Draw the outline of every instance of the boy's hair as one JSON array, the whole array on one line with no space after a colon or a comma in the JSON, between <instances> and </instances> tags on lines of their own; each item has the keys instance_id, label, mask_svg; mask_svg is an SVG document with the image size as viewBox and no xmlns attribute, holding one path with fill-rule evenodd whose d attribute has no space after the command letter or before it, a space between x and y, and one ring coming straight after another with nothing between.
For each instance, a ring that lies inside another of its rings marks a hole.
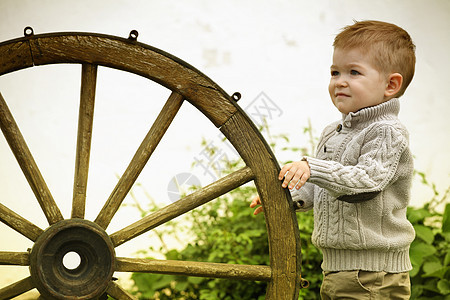
<instances>
[{"instance_id":1,"label":"boy's hair","mask_svg":"<svg viewBox=\"0 0 450 300\"><path fill-rule=\"evenodd\" d=\"M385 74L400 73L403 77L402 89L394 96L399 97L403 94L410 83L413 77L415 69L415 46L409 34L403 29L393 24L379 21L364 21L356 22L352 25L344 27L340 33L336 36L333 44L334 48L345 49L351 49L358 48L367 52L373 59L374 67Z\"/></svg>"}]
</instances>

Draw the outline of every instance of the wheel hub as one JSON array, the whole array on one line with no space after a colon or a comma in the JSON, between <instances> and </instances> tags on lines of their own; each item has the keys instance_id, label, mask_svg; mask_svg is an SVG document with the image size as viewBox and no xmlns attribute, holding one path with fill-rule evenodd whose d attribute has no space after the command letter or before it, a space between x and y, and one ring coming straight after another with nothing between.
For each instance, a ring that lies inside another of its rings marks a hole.
<instances>
[{"instance_id":1,"label":"wheel hub","mask_svg":"<svg viewBox=\"0 0 450 300\"><path fill-rule=\"evenodd\" d=\"M58 222L50 227L41 234L35 243L30 254L30 270L31 276L37 288L42 295L55 299L93 299L100 296L106 289L111 281L114 270L115 256L114 247L109 237L103 229L95 223L82 219L70 219ZM69 265L66 260L72 254L78 261Z\"/></svg>"}]
</instances>

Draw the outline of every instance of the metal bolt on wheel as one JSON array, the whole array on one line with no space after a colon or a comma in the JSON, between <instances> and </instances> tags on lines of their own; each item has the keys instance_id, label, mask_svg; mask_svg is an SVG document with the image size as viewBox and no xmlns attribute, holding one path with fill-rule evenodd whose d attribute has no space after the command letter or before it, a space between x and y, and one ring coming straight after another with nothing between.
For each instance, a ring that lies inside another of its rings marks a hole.
<instances>
[{"instance_id":1,"label":"metal bolt on wheel","mask_svg":"<svg viewBox=\"0 0 450 300\"><path fill-rule=\"evenodd\" d=\"M92 33L55 33L35 35L32 28L28 27L24 29L24 37L0 43L0 75L35 66L64 63L82 64L80 105L71 218L64 219L4 99L0 93L0 127L28 182L49 224L48 229L43 230L7 207L0 203L0 221L35 243L30 252L0 252L0 265L29 266L31 276L0 289L0 299L9 299L35 288L39 291L42 299L97 299L108 295L115 299L135 299L114 281L113 272L145 272L269 282L265 299L297 299L300 286L306 285L300 274L301 265L300 242L297 222L289 193L282 188L277 178L279 167L273 154L258 130L236 102L237 94L230 97L220 87L199 71L182 60L162 51L137 41L138 32L133 29L128 39ZM268 266L143 259L116 257L114 248L238 187L253 180L263 204L269 242L270 262ZM185 100L189 102L204 114L226 137L233 145L245 163L245 167L109 235L105 231L122 203ZM128 72L149 79L172 91L170 96L95 220L89 221L84 219L94 105L98 65ZM63 261L68 254L78 256L79 263L74 266L66 266Z\"/></svg>"}]
</instances>

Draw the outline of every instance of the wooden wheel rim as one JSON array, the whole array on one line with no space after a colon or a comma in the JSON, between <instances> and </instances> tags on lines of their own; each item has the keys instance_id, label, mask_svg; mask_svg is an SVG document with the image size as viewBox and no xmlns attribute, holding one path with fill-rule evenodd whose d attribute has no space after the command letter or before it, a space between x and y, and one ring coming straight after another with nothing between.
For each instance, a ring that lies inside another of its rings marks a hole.
<instances>
[{"instance_id":1,"label":"wooden wheel rim","mask_svg":"<svg viewBox=\"0 0 450 300\"><path fill-rule=\"evenodd\" d=\"M269 281L265 299L296 299L298 295L301 263L300 242L297 222L289 192L283 189L277 179L279 168L275 157L262 136L243 110L215 83L199 71L182 60L160 50L136 41L138 32L132 31L128 39L106 35L87 33L58 33L35 35L31 28L25 28L25 37L0 43L0 75L38 65L65 63L78 63L83 65L83 80L95 80L98 65L126 71L152 80L173 91L168 103L187 100L201 111L230 141L248 166L234 177L239 177L236 183L226 179L218 184L227 186L223 190L234 188L250 180L254 181L263 204L268 234L270 253L270 270L264 269L264 275L243 275L244 279ZM0 220L34 241L42 234L41 230L6 208L1 206ZM36 189L34 190L51 226L63 219L61 214L45 207L52 203ZM27 265L25 253L0 253L0 263ZM116 210L108 209L109 199L94 222L105 230ZM133 268L126 259L116 258L115 271L129 271ZM32 188L39 185L42 180L30 170L23 170ZM127 232L127 228L110 236L114 247L128 241L121 236ZM12 135L5 127L9 126L9 113L4 113L1 126L5 136ZM106 291L112 296L125 295L116 285L110 285ZM22 289L35 286L31 280L26 279L18 283ZM207 190L205 203L219 196ZM13 225L12 219L17 219L24 223L24 229ZM95 84L93 91L88 88L84 89L82 84L82 93L95 95ZM72 218L84 216L84 211L72 213ZM209 275L191 275L202 276L235 278L230 275L216 276ZM15 137L7 137L9 144L14 143ZM136 236L155 227L148 226ZM7 288L0 290L0 296L3 291L9 292ZM19 141L16 147L23 149ZM128 239L132 238L136 235L129 235ZM142 269L148 273L149 268Z\"/></svg>"}]
</instances>

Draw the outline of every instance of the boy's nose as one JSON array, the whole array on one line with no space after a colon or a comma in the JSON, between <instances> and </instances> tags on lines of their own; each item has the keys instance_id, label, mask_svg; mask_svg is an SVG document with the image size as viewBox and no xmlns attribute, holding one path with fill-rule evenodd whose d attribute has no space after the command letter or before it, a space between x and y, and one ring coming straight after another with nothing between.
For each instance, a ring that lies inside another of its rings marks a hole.
<instances>
[{"instance_id":1,"label":"boy's nose","mask_svg":"<svg viewBox=\"0 0 450 300\"><path fill-rule=\"evenodd\" d=\"M348 86L348 84L346 80L344 79L346 78L342 78L342 77L338 79L337 79L335 83L335 86L338 87L344 87Z\"/></svg>"}]
</instances>

